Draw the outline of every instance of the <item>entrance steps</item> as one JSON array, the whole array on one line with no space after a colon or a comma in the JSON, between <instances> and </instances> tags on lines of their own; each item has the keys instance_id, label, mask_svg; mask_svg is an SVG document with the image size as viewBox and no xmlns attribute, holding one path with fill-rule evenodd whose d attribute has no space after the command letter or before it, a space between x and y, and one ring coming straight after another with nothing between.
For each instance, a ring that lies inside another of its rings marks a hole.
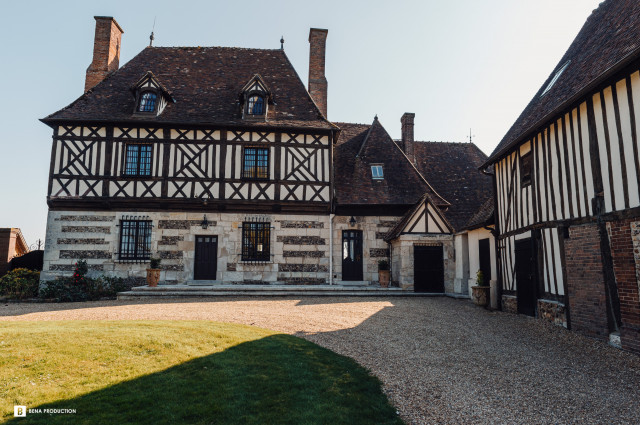
<instances>
[{"instance_id":1,"label":"entrance steps","mask_svg":"<svg viewBox=\"0 0 640 425\"><path fill-rule=\"evenodd\" d=\"M363 286L343 285L288 285L280 284L258 285L229 284L209 282L209 285L199 280L198 284L162 285L155 287L142 286L133 288L129 291L117 293L117 299L121 300L145 298L172 297L182 298L191 297L255 296L276 296L280 297L303 296L354 296L361 297L382 296L423 297L446 296L442 293L416 293L396 288L382 288L376 285Z\"/></svg>"}]
</instances>

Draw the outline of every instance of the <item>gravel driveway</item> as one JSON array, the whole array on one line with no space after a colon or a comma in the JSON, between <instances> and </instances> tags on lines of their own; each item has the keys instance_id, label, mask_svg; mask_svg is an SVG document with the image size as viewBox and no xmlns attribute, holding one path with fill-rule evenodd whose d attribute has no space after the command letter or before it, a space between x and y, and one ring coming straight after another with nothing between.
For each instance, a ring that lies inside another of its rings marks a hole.
<instances>
[{"instance_id":1,"label":"gravel driveway","mask_svg":"<svg viewBox=\"0 0 640 425\"><path fill-rule=\"evenodd\" d=\"M114 301L61 304L18 304L0 305L0 320L127 319L172 319L211 320L249 324L300 336L355 359L368 368L382 380L386 392L407 424L461 423L555 424L559 423L602 424L640 423L640 358L552 325L526 317L487 311L472 305L469 301L443 298L339 298L310 297L281 299L265 298L223 298L210 300Z\"/></svg>"}]
</instances>

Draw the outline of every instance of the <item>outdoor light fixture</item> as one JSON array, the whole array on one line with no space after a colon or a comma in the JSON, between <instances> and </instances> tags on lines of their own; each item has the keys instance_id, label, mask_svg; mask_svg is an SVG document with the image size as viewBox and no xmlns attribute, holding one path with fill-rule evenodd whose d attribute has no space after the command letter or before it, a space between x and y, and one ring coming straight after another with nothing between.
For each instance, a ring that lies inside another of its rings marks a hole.
<instances>
[{"instance_id":1,"label":"outdoor light fixture","mask_svg":"<svg viewBox=\"0 0 640 425\"><path fill-rule=\"evenodd\" d=\"M206 230L208 227L209 223L207 218L205 214L201 223L201 225L202 229Z\"/></svg>"},{"instance_id":2,"label":"outdoor light fixture","mask_svg":"<svg viewBox=\"0 0 640 425\"><path fill-rule=\"evenodd\" d=\"M353 227L356 225L356 220L352 215L349 221L350 226Z\"/></svg>"}]
</instances>

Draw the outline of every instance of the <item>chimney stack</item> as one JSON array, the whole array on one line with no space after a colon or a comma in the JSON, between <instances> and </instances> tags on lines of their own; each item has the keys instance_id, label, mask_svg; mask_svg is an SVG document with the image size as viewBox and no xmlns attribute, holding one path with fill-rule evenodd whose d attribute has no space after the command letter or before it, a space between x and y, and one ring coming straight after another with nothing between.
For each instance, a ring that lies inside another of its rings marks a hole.
<instances>
[{"instance_id":1,"label":"chimney stack","mask_svg":"<svg viewBox=\"0 0 640 425\"><path fill-rule=\"evenodd\" d=\"M85 87L85 92L91 89L99 83L110 73L118 69L119 63L121 41L121 37L124 32L113 17L95 16L96 24L93 55L93 60L86 72Z\"/></svg>"},{"instance_id":2,"label":"chimney stack","mask_svg":"<svg viewBox=\"0 0 640 425\"><path fill-rule=\"evenodd\" d=\"M325 54L326 40L328 29L323 29L311 28L309 35L310 50L309 65L309 75L308 90L312 98L324 116L327 117L327 81L325 75Z\"/></svg>"},{"instance_id":3,"label":"chimney stack","mask_svg":"<svg viewBox=\"0 0 640 425\"><path fill-rule=\"evenodd\" d=\"M401 131L402 143L405 154L413 161L414 159L414 121L415 113L407 113L409 112L403 114L401 118Z\"/></svg>"}]
</instances>

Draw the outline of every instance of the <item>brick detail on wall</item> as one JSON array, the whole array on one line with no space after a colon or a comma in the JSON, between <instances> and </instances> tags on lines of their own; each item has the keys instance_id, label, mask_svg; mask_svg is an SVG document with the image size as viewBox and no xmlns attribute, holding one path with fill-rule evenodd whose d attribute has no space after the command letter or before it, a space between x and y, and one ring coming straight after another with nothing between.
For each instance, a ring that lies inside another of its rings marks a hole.
<instances>
[{"instance_id":1,"label":"brick detail on wall","mask_svg":"<svg viewBox=\"0 0 640 425\"><path fill-rule=\"evenodd\" d=\"M280 222L282 229L287 228L307 228L320 229L324 228L324 223L315 221L296 221L284 220Z\"/></svg>"},{"instance_id":2,"label":"brick detail on wall","mask_svg":"<svg viewBox=\"0 0 640 425\"><path fill-rule=\"evenodd\" d=\"M565 251L568 293L571 325L572 329L586 335L608 341L608 328L605 286L599 233L597 224L593 223L580 225L569 227L569 238L565 240Z\"/></svg>"},{"instance_id":3,"label":"brick detail on wall","mask_svg":"<svg viewBox=\"0 0 640 425\"><path fill-rule=\"evenodd\" d=\"M163 235L158 243L159 246L176 246L179 241L183 241L184 240L184 236L165 236Z\"/></svg>"},{"instance_id":4,"label":"brick detail on wall","mask_svg":"<svg viewBox=\"0 0 640 425\"><path fill-rule=\"evenodd\" d=\"M183 251L158 251L157 255L158 255L159 258L164 259L179 259L183 258Z\"/></svg>"},{"instance_id":5,"label":"brick detail on wall","mask_svg":"<svg viewBox=\"0 0 640 425\"><path fill-rule=\"evenodd\" d=\"M111 228L106 226L61 226L61 232L66 233L96 233L111 234Z\"/></svg>"},{"instance_id":6,"label":"brick detail on wall","mask_svg":"<svg viewBox=\"0 0 640 425\"><path fill-rule=\"evenodd\" d=\"M191 226L200 226L202 221L203 220L159 220L158 227L160 229L170 229L185 230L189 230ZM213 227L217 225L217 221L209 221L209 226Z\"/></svg>"},{"instance_id":7,"label":"brick detail on wall","mask_svg":"<svg viewBox=\"0 0 640 425\"><path fill-rule=\"evenodd\" d=\"M49 268L50 271L75 271L76 266L74 265L67 265L69 264L62 265L56 264L52 264ZM102 271L104 270L104 266L100 264L89 264L88 269L92 271Z\"/></svg>"},{"instance_id":8,"label":"brick detail on wall","mask_svg":"<svg viewBox=\"0 0 640 425\"><path fill-rule=\"evenodd\" d=\"M320 278L315 278L293 277L283 277L278 279L288 285L319 285L326 284L326 279Z\"/></svg>"},{"instance_id":9,"label":"brick detail on wall","mask_svg":"<svg viewBox=\"0 0 640 425\"><path fill-rule=\"evenodd\" d=\"M279 271L282 272L328 272L328 267L324 265L310 264L289 264L285 263L283 264L279 264Z\"/></svg>"},{"instance_id":10,"label":"brick detail on wall","mask_svg":"<svg viewBox=\"0 0 640 425\"><path fill-rule=\"evenodd\" d=\"M283 251L283 257L287 258L290 257L313 258L323 258L326 256L326 252L322 251Z\"/></svg>"},{"instance_id":11,"label":"brick detail on wall","mask_svg":"<svg viewBox=\"0 0 640 425\"><path fill-rule=\"evenodd\" d=\"M296 245L325 245L325 239L320 237L314 236L277 236L277 242L281 242L285 244Z\"/></svg>"},{"instance_id":12,"label":"brick detail on wall","mask_svg":"<svg viewBox=\"0 0 640 425\"><path fill-rule=\"evenodd\" d=\"M640 273L640 222L627 219L607 223L610 241L614 272L617 286L622 324L620 331L622 348L628 350L640 353L640 306L638 280Z\"/></svg>"},{"instance_id":13,"label":"brick detail on wall","mask_svg":"<svg viewBox=\"0 0 640 425\"><path fill-rule=\"evenodd\" d=\"M110 243L101 238L59 238L56 242L60 245L75 245L79 244L100 245L106 245Z\"/></svg>"},{"instance_id":14,"label":"brick detail on wall","mask_svg":"<svg viewBox=\"0 0 640 425\"><path fill-rule=\"evenodd\" d=\"M92 250L60 250L59 255L59 259L112 259L112 255L110 251Z\"/></svg>"},{"instance_id":15,"label":"brick detail on wall","mask_svg":"<svg viewBox=\"0 0 640 425\"><path fill-rule=\"evenodd\" d=\"M63 215L58 218L54 221L75 221L90 222L94 221L103 222L110 222L115 220L115 216L93 215Z\"/></svg>"},{"instance_id":16,"label":"brick detail on wall","mask_svg":"<svg viewBox=\"0 0 640 425\"><path fill-rule=\"evenodd\" d=\"M389 249L379 248L370 248L370 257L373 258L385 258L389 257Z\"/></svg>"}]
</instances>

